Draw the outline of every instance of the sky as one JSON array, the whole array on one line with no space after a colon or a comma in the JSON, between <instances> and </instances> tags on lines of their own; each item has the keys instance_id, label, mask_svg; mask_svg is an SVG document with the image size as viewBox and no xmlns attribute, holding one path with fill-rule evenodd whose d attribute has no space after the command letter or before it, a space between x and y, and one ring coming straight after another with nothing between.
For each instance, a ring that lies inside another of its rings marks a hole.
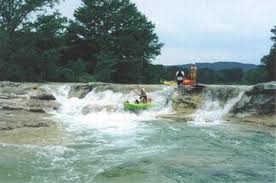
<instances>
[{"instance_id":1,"label":"sky","mask_svg":"<svg viewBox=\"0 0 276 183\"><path fill-rule=\"evenodd\" d=\"M161 51L161 55L156 58L153 62L155 64L174 65L179 64L185 64L193 62L202 62L233 61L248 63L259 64L262 57L268 53L272 43L270 39L272 35L270 31L272 27L276 25L276 0L183 0L130 0L136 4L139 10L148 17L148 19L154 23L156 27L156 32L159 37L161 42L165 44ZM65 0L58 8L64 16L72 18L74 10L81 5L80 0Z\"/></svg>"}]
</instances>

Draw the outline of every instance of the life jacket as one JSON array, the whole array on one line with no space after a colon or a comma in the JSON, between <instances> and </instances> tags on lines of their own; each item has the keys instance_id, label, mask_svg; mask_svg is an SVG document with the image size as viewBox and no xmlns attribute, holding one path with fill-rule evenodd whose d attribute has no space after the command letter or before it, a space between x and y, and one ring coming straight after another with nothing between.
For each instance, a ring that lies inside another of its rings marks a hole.
<instances>
[{"instance_id":1,"label":"life jacket","mask_svg":"<svg viewBox=\"0 0 276 183\"><path fill-rule=\"evenodd\" d=\"M183 77L182 71L178 71L177 73L177 77Z\"/></svg>"},{"instance_id":2,"label":"life jacket","mask_svg":"<svg viewBox=\"0 0 276 183\"><path fill-rule=\"evenodd\" d=\"M176 75L176 79L177 81L181 81L185 78L184 77L183 71L178 71Z\"/></svg>"}]
</instances>

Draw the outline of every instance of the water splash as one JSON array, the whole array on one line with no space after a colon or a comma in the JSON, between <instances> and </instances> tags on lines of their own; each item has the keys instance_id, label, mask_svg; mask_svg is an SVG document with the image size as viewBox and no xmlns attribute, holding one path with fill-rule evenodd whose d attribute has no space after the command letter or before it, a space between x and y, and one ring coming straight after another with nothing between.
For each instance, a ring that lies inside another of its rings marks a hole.
<instances>
[{"instance_id":1,"label":"water splash","mask_svg":"<svg viewBox=\"0 0 276 183\"><path fill-rule=\"evenodd\" d=\"M205 95L205 100L203 106L199 109L193 114L192 115L193 120L188 123L195 126L208 126L215 125L219 124L223 122L223 116L229 112L232 108L241 98L244 92L241 91L237 96L229 99L224 103L226 104L221 104L221 101L215 96L214 95L210 96L210 93L207 92Z\"/></svg>"},{"instance_id":2,"label":"water splash","mask_svg":"<svg viewBox=\"0 0 276 183\"><path fill-rule=\"evenodd\" d=\"M154 103L155 107L149 110L138 113L128 112L123 109L123 103L126 101L134 101L137 96L134 91L127 94L124 94L119 92L115 92L108 90L101 92L97 92L94 90L87 94L84 98L80 99L75 97L69 97L70 87L71 86L65 85L57 88L51 87L49 85L48 89L55 96L57 100L61 105L60 109L57 111L51 111L52 114L54 114L55 118L64 122L71 130L85 128L96 129L104 132L113 133L126 133L126 131L131 131L136 130L138 120L139 121L145 121L154 120L160 114L166 113L171 111L171 103L168 99L172 92L172 88L165 87L158 91L152 92L147 95L154 99Z\"/></svg>"}]
</instances>

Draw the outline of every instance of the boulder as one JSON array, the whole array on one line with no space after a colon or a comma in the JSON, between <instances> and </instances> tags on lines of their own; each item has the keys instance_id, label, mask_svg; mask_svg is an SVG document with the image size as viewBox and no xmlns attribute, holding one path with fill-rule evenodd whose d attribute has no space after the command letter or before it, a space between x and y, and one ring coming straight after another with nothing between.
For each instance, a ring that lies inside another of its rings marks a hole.
<instances>
[{"instance_id":1,"label":"boulder","mask_svg":"<svg viewBox=\"0 0 276 183\"><path fill-rule=\"evenodd\" d=\"M172 106L174 110L181 114L190 114L195 111L195 110L199 108L199 107L202 103L203 95L202 97L201 93L191 93L180 91L173 93L172 100L173 104Z\"/></svg>"},{"instance_id":2,"label":"boulder","mask_svg":"<svg viewBox=\"0 0 276 183\"><path fill-rule=\"evenodd\" d=\"M69 93L69 97L72 97L83 98L90 92L91 92L94 87L92 86L94 85L86 84L81 84L77 85L72 85Z\"/></svg>"},{"instance_id":3,"label":"boulder","mask_svg":"<svg viewBox=\"0 0 276 183\"><path fill-rule=\"evenodd\" d=\"M230 112L236 115L250 116L261 115L275 115L276 113L276 97L275 99L276 93L276 82L267 82L269 83L264 83L258 84L254 86L249 90L245 92L240 101L239 100Z\"/></svg>"},{"instance_id":4,"label":"boulder","mask_svg":"<svg viewBox=\"0 0 276 183\"><path fill-rule=\"evenodd\" d=\"M202 104L203 96L202 94L203 88L199 89L192 89L188 87L181 87L176 90L176 91L172 96L172 107L175 112L170 114L165 114L158 116L165 119L170 119L174 121L186 122L192 120L191 114L193 114Z\"/></svg>"},{"instance_id":5,"label":"boulder","mask_svg":"<svg viewBox=\"0 0 276 183\"><path fill-rule=\"evenodd\" d=\"M32 89L28 94L28 95L31 99L44 100L56 100L56 98L50 93L49 93L42 89Z\"/></svg>"}]
</instances>

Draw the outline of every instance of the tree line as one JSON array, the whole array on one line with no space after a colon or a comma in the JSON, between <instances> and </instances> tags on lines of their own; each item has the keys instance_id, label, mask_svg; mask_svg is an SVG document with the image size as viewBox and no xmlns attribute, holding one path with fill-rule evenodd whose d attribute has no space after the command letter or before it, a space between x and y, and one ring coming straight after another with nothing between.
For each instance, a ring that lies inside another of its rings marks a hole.
<instances>
[{"instance_id":1,"label":"tree line","mask_svg":"<svg viewBox=\"0 0 276 183\"><path fill-rule=\"evenodd\" d=\"M60 0L0 0L0 80L42 82L46 81L61 82L87 82L94 81L124 83L159 83L163 80L174 80L175 73L178 68L159 65L154 65L150 62L161 53L161 49L163 45L159 40L153 23L137 9L136 5L128 0L82 0L82 5L74 11L74 20L70 20L64 17L57 11L49 14L49 9L54 7ZM206 83L223 83L227 82L231 83L235 82L254 83L269 80L275 80L274 70L275 66L275 28L271 30L274 35L272 38L273 44L270 53L262 59L263 66L257 69L245 72L238 69L232 69L224 71L215 71L208 69L203 69L199 70L199 81Z\"/></svg>"},{"instance_id":2,"label":"tree line","mask_svg":"<svg viewBox=\"0 0 276 183\"><path fill-rule=\"evenodd\" d=\"M47 10L57 4L59 0L0 0L0 79L14 81L42 81L83 82L92 81L115 82L127 83L142 82L147 79L144 76L150 61L160 54L160 50L163 45L154 31L155 27L153 23L148 20L146 16L139 12L136 6L128 0L82 0L82 5L74 13L74 20L69 20L57 12L49 14Z\"/></svg>"}]
</instances>

